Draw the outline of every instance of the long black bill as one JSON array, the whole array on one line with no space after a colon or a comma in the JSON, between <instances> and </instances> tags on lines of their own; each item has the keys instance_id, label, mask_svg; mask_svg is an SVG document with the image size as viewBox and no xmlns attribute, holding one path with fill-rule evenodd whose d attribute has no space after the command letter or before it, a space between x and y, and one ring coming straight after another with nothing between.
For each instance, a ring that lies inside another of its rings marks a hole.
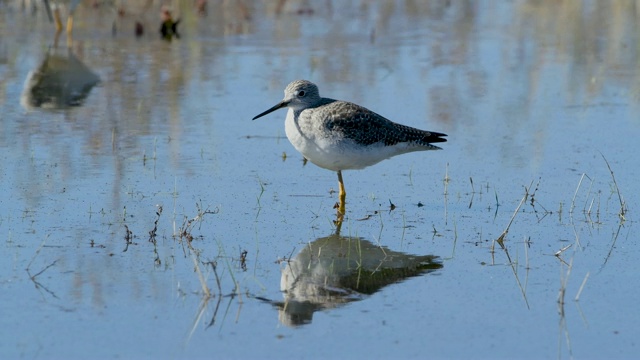
<instances>
[{"instance_id":1,"label":"long black bill","mask_svg":"<svg viewBox=\"0 0 640 360\"><path fill-rule=\"evenodd\" d=\"M287 107L287 106L289 102L285 101L281 101L281 102L277 104L271 108L261 113L253 118L252 120L255 120L259 118L272 112L282 108Z\"/></svg>"}]
</instances>

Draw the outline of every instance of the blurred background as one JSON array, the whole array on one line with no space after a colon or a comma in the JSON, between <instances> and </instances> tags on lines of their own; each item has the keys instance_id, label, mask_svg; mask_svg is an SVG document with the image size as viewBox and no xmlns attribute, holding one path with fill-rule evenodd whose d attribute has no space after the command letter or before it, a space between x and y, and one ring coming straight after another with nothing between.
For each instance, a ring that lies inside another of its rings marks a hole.
<instances>
[{"instance_id":1,"label":"blurred background","mask_svg":"<svg viewBox=\"0 0 640 360\"><path fill-rule=\"evenodd\" d=\"M5 255L0 265L0 357L204 357L271 358L285 354L297 357L463 358L636 357L638 329L636 260L640 254L634 225L638 197L639 75L638 68L640 3L636 1L466 1L462 0L314 1L182 0L178 1L49 1L50 17L44 1L0 0L0 237ZM355 102L399 123L449 134L442 151L402 155L362 171L345 172L348 218L339 237L332 223L337 184L334 173L304 163L284 136L284 110L251 122L251 118L281 100L285 86L294 79L309 79L318 85L322 96ZM349 262L326 295L307 298L286 287L302 282L315 292L326 263L309 261L330 239L338 256L361 237L373 263ZM370 293L341 284L355 282L354 267L372 275L386 255L394 255L399 266L385 273L398 277L372 285ZM494 244L515 213L519 209L502 251ZM194 265L199 263L214 297L206 297ZM293 259L300 269L315 270L291 275ZM157 230L157 243L148 241L151 228ZM67 34L67 20L72 12L74 29ZM292 297L300 307L285 306ZM184 229L194 237L186 243Z\"/></svg>"}]
</instances>

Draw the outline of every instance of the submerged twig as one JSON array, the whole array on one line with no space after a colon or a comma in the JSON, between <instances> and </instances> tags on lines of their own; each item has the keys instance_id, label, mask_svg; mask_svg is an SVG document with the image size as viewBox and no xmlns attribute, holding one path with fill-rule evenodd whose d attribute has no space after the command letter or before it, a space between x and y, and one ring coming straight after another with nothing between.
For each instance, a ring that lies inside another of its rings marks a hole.
<instances>
[{"instance_id":1,"label":"submerged twig","mask_svg":"<svg viewBox=\"0 0 640 360\"><path fill-rule=\"evenodd\" d=\"M241 268L243 271L247 271L247 265L246 263L248 252L247 250L243 250L241 253L240 258L240 264Z\"/></svg>"},{"instance_id":2,"label":"submerged twig","mask_svg":"<svg viewBox=\"0 0 640 360\"><path fill-rule=\"evenodd\" d=\"M163 208L161 205L158 205L158 209L156 213L157 217L154 223L154 228L150 231L149 232L149 242L156 243L156 239L157 227Z\"/></svg>"},{"instance_id":3,"label":"submerged twig","mask_svg":"<svg viewBox=\"0 0 640 360\"><path fill-rule=\"evenodd\" d=\"M125 236L126 246L123 252L125 252L127 251L130 244L133 244L133 237L134 237L132 232L126 224L124 224L125 229L126 231Z\"/></svg>"},{"instance_id":4,"label":"submerged twig","mask_svg":"<svg viewBox=\"0 0 640 360\"><path fill-rule=\"evenodd\" d=\"M150 231L149 232L149 239L148 241L153 243L154 247L154 251L155 257L154 262L157 266L161 265L161 261L157 250L157 243L156 238L157 228L158 222L162 213L163 207L160 205L158 205L158 209L156 213L157 217L154 223L154 228Z\"/></svg>"},{"instance_id":5,"label":"submerged twig","mask_svg":"<svg viewBox=\"0 0 640 360\"><path fill-rule=\"evenodd\" d=\"M58 260L54 260L53 262L46 266L39 272L33 275L31 273L30 268L35 259L39 254L41 250L44 246L46 241L46 237L40 245L29 263L26 268L27 273L30 279L34 284L37 289L43 289L48 293L55 298L58 298L56 294L43 285L38 281L36 279L37 277L56 264Z\"/></svg>"},{"instance_id":6,"label":"submerged twig","mask_svg":"<svg viewBox=\"0 0 640 360\"><path fill-rule=\"evenodd\" d=\"M469 202L468 208L470 209L472 207L475 194L476 193L475 190L472 177L470 177L469 180L470 180L471 188L471 198Z\"/></svg>"}]
</instances>

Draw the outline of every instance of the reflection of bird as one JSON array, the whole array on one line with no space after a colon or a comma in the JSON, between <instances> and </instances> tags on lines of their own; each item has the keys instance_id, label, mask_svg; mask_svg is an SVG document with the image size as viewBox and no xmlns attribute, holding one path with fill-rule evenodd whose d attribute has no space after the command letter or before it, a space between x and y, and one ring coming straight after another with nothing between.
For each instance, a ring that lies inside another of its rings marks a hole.
<instances>
[{"instance_id":1,"label":"reflection of bird","mask_svg":"<svg viewBox=\"0 0 640 360\"><path fill-rule=\"evenodd\" d=\"M336 171L338 175L340 203L338 213L339 217L345 213L345 204L346 194L343 183L341 170L361 169L396 155L416 151L441 149L431 143L445 142L446 134L421 130L395 123L361 106L348 102L320 97L318 87L309 81L297 80L290 83L284 91L284 99L273 107L254 117L253 120L284 107L289 107L285 122L286 135L292 144L306 159L323 168Z\"/></svg>"},{"instance_id":2,"label":"reflection of bird","mask_svg":"<svg viewBox=\"0 0 640 360\"><path fill-rule=\"evenodd\" d=\"M28 74L21 97L21 105L27 109L40 107L44 108L61 109L81 105L91 90L100 80L98 76L75 56L71 49L65 49L65 54L59 54L48 51L45 57L39 66Z\"/></svg>"},{"instance_id":3,"label":"reflection of bird","mask_svg":"<svg viewBox=\"0 0 640 360\"><path fill-rule=\"evenodd\" d=\"M333 236L320 238L310 243L294 258L287 262L281 277L281 289L285 295L285 301L281 303L270 302L280 308L280 319L283 324L294 326L310 323L315 311L334 308L346 303L362 299L366 295L370 295L391 284L402 281L407 278L426 274L442 268L439 258L433 255L411 255L390 250L360 238Z\"/></svg>"}]
</instances>

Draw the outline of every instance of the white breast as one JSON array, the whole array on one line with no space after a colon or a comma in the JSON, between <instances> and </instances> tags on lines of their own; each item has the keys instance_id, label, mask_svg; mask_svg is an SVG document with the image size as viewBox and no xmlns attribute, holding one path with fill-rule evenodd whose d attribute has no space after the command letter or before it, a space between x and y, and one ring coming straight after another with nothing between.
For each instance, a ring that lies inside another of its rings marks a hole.
<instances>
[{"instance_id":1,"label":"white breast","mask_svg":"<svg viewBox=\"0 0 640 360\"><path fill-rule=\"evenodd\" d=\"M285 131L289 140L296 150L300 152L304 157L319 167L335 171L350 169L361 169L379 162L400 153L407 152L413 150L405 149L402 145L395 147L384 146L382 143L365 146L358 145L352 140L344 137L341 133L327 130L321 119L313 118L313 109L304 110L296 120L294 110L289 109L285 122Z\"/></svg>"}]
</instances>

